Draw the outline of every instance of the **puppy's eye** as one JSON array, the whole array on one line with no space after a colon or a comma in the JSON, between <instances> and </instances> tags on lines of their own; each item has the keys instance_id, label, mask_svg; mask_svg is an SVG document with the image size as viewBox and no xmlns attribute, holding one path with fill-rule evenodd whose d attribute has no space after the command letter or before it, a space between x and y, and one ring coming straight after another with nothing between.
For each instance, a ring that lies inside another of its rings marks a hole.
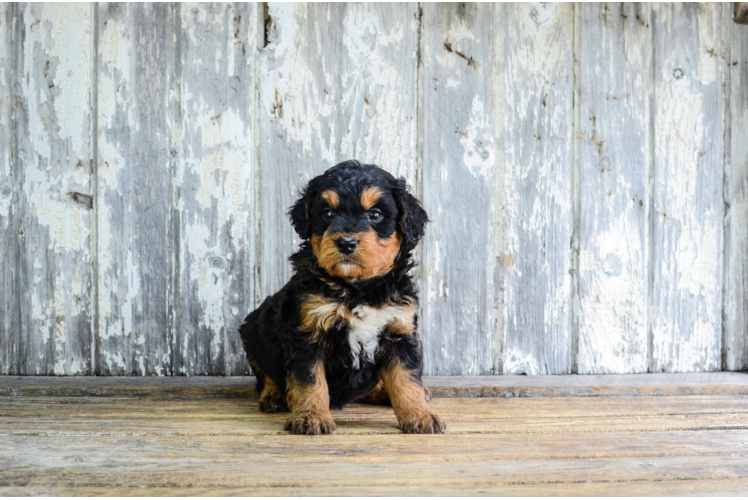
<instances>
[{"instance_id":1,"label":"puppy's eye","mask_svg":"<svg viewBox=\"0 0 748 500\"><path fill-rule=\"evenodd\" d=\"M323 218L325 221L329 221L335 216L335 212L331 209L326 209L322 214Z\"/></svg>"},{"instance_id":2,"label":"puppy's eye","mask_svg":"<svg viewBox=\"0 0 748 500\"><path fill-rule=\"evenodd\" d=\"M369 216L370 220L374 222L378 222L382 220L383 217L382 212L376 209L372 209L374 210L369 211Z\"/></svg>"}]
</instances>

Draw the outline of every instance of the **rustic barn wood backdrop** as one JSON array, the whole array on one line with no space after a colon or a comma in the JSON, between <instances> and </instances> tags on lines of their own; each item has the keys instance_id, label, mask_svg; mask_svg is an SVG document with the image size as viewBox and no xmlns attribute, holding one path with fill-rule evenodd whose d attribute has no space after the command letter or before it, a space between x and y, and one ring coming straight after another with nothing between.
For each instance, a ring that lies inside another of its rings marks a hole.
<instances>
[{"instance_id":1,"label":"rustic barn wood backdrop","mask_svg":"<svg viewBox=\"0 0 748 500\"><path fill-rule=\"evenodd\" d=\"M747 369L748 361L748 26L733 23L733 4L412 4L98 4L0 4L0 372L6 374L194 375L247 373L236 327L249 311L290 276L287 258L299 242L284 214L304 182L338 161L356 157L408 178L434 220L419 250L422 328L426 372L433 374L686 372Z\"/></svg>"}]
</instances>

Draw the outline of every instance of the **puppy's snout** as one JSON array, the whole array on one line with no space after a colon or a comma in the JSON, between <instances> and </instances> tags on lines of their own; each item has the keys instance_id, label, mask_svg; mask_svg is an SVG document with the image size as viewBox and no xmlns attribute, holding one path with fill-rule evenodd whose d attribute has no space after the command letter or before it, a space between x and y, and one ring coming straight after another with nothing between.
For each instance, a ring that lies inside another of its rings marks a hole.
<instances>
[{"instance_id":1,"label":"puppy's snout","mask_svg":"<svg viewBox=\"0 0 748 500\"><path fill-rule=\"evenodd\" d=\"M349 236L344 236L336 239L335 243L337 247L340 252L346 255L350 254L356 249L358 245L358 241L356 238Z\"/></svg>"}]
</instances>

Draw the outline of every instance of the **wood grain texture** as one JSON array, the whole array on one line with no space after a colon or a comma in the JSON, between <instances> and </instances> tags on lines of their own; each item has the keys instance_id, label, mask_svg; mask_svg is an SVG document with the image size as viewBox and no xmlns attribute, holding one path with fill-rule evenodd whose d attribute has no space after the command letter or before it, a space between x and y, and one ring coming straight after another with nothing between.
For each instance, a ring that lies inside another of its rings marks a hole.
<instances>
[{"instance_id":1,"label":"wood grain texture","mask_svg":"<svg viewBox=\"0 0 748 500\"><path fill-rule=\"evenodd\" d=\"M208 4L182 4L180 13L182 28L178 40L181 70L181 146L177 180L179 195L179 296L175 322L174 373L189 375L246 374L249 369L237 330L254 303L252 281L257 228L252 225L254 178L256 170L254 110L255 92L254 56L256 48L257 6L253 4L212 3Z\"/></svg>"},{"instance_id":2,"label":"wood grain texture","mask_svg":"<svg viewBox=\"0 0 748 500\"><path fill-rule=\"evenodd\" d=\"M731 56L727 61L730 85L730 102L728 118L731 125L729 159L725 164L725 222L724 343L723 350L725 363L722 369L733 370L748 370L748 27L728 23L725 38L731 42Z\"/></svg>"},{"instance_id":3,"label":"wood grain texture","mask_svg":"<svg viewBox=\"0 0 748 500\"><path fill-rule=\"evenodd\" d=\"M745 478L739 477L735 479L701 479L697 481L690 481L679 478L659 480L656 486L656 492L652 492L652 485L647 482L618 482L613 493L609 483L599 482L571 484L562 494L560 485L547 483L498 484L480 484L469 490L470 495L479 497L562 496L587 496L592 497L608 495L637 496L657 495L668 496L745 496L748 489ZM99 487L0 487L0 496L123 496L128 497L151 496L241 496L282 497L307 495L304 488L295 486L242 487L232 488L208 487L182 488L160 487L123 487L119 488ZM377 486L357 485L354 490L344 486L325 485L314 488L315 495L324 496L405 496L409 495L430 496L465 496L466 488L462 485L420 484L415 492L407 486L399 485Z\"/></svg>"},{"instance_id":4,"label":"wood grain texture","mask_svg":"<svg viewBox=\"0 0 748 500\"><path fill-rule=\"evenodd\" d=\"M649 4L608 4L586 3L575 6L579 11L582 57L579 57L580 119L575 140L581 142L579 148L581 172L580 179L578 288L579 292L577 373L627 373L647 371L648 327L647 321L648 289L649 215L651 156L650 131L651 20Z\"/></svg>"},{"instance_id":5,"label":"wood grain texture","mask_svg":"<svg viewBox=\"0 0 748 500\"><path fill-rule=\"evenodd\" d=\"M496 263L494 244L494 220L497 216L494 202L496 121L495 104L495 6L488 4L424 4L421 33L423 66L423 120L426 125L423 140L423 202L431 218L423 245L425 283L421 296L423 306L422 329L425 373L472 375L498 373L495 358L502 346L496 345L494 311L496 297L494 279Z\"/></svg>"},{"instance_id":6,"label":"wood grain texture","mask_svg":"<svg viewBox=\"0 0 748 500\"><path fill-rule=\"evenodd\" d=\"M17 186L14 179L12 152L15 145L15 137L13 133L12 106L13 85L15 80L14 72L13 41L13 21L16 5L4 2L0 6L0 374L18 373L16 354L19 344L19 313L17 288L15 284L16 252L18 241L13 223L17 210Z\"/></svg>"},{"instance_id":7,"label":"wood grain texture","mask_svg":"<svg viewBox=\"0 0 748 500\"><path fill-rule=\"evenodd\" d=\"M721 368L723 217L723 115L722 4L661 4L652 8L657 25L654 35L654 116L654 186L653 227L654 231L651 371L712 371Z\"/></svg>"},{"instance_id":8,"label":"wood grain texture","mask_svg":"<svg viewBox=\"0 0 748 500\"><path fill-rule=\"evenodd\" d=\"M297 198L299 189L314 177L340 161L355 158L365 163L375 163L397 176L404 176L412 184L415 180L416 146L416 122L415 77L418 25L417 4L269 4L268 44L260 53L260 149L261 180L259 204L262 208L260 247L260 269L261 289L258 294L258 301L279 290L290 276L290 264L286 261L300 242L286 216L286 210Z\"/></svg>"},{"instance_id":9,"label":"wood grain texture","mask_svg":"<svg viewBox=\"0 0 748 500\"><path fill-rule=\"evenodd\" d=\"M434 397L533 397L655 396L700 395L748 395L748 374L729 372L674 374L669 373L612 375L551 375L529 376L510 375L494 376L425 376L422 381ZM16 377L0 376L0 396L90 397L209 398L228 398L257 399L254 377L147 377L109 377L105 378L79 377L52 378L46 377Z\"/></svg>"},{"instance_id":10,"label":"wood grain texture","mask_svg":"<svg viewBox=\"0 0 748 500\"><path fill-rule=\"evenodd\" d=\"M0 374L192 375L249 373L235 326L267 295L278 290L291 274L287 260L299 242L285 214L306 181L339 161L355 157L406 177L433 219L417 252L426 374L675 372L748 369L748 93L748 33L733 21L733 4L530 4L497 6L474 4L271 4L263 4L59 5L0 3Z\"/></svg>"},{"instance_id":11,"label":"wood grain texture","mask_svg":"<svg viewBox=\"0 0 748 500\"><path fill-rule=\"evenodd\" d=\"M500 284L504 330L503 373L558 374L570 372L571 323L572 209L573 119L573 4L505 4L499 13L502 49L500 56L500 76L503 82L503 133L502 248L498 259L502 266Z\"/></svg>"},{"instance_id":12,"label":"wood grain texture","mask_svg":"<svg viewBox=\"0 0 748 500\"><path fill-rule=\"evenodd\" d=\"M91 87L93 34L91 4L24 4L16 6L15 24L17 28L14 116L17 121L18 160L14 170L18 190L18 282L20 298L20 337L16 352L16 373L69 375L90 373L91 319L91 258L90 245L92 194L90 159Z\"/></svg>"},{"instance_id":13,"label":"wood grain texture","mask_svg":"<svg viewBox=\"0 0 748 500\"><path fill-rule=\"evenodd\" d=\"M558 495L586 493L602 495L638 494L747 492L748 482L743 443L748 439L748 398L732 396L638 398L636 407L627 398L477 399L435 399L431 406L448 420L448 433L436 436L408 436L399 432L391 407L357 405L333 413L339 427L335 434L323 438L292 436L282 430L286 415L259 414L256 401L240 399L171 398L154 400L146 396L137 398L0 397L3 446L0 450L0 492L20 494L63 492L69 495L96 494L239 494L283 492L287 494L389 494L412 495L426 493Z\"/></svg>"},{"instance_id":14,"label":"wood grain texture","mask_svg":"<svg viewBox=\"0 0 748 500\"><path fill-rule=\"evenodd\" d=\"M100 4L98 16L98 184L97 188L98 318L98 372L103 375L166 375L172 372L173 307L174 295L176 208L174 204L174 179L181 137L175 123L179 123L179 67L176 63L176 38L180 25L176 6L168 4Z\"/></svg>"}]
</instances>

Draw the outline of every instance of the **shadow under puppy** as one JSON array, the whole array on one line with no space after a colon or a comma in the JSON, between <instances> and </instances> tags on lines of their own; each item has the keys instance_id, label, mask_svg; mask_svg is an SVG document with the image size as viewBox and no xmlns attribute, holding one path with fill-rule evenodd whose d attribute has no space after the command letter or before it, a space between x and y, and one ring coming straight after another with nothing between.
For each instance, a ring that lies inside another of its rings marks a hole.
<instances>
[{"instance_id":1,"label":"shadow under puppy","mask_svg":"<svg viewBox=\"0 0 748 500\"><path fill-rule=\"evenodd\" d=\"M445 427L441 418L428 407L421 379L422 361L417 334L417 291L410 272L414 265L410 255L423 234L428 217L418 201L410 194L406 182L373 165L363 165L353 160L338 164L310 182L289 212L292 224L303 241L299 251L291 257L294 273L289 282L247 317L240 332L249 361L256 375L261 410L265 412L292 411L285 428L296 434L326 434L335 431L335 426L330 409L338 409L351 402L391 403L401 429L407 433L442 433Z\"/></svg>"}]
</instances>

